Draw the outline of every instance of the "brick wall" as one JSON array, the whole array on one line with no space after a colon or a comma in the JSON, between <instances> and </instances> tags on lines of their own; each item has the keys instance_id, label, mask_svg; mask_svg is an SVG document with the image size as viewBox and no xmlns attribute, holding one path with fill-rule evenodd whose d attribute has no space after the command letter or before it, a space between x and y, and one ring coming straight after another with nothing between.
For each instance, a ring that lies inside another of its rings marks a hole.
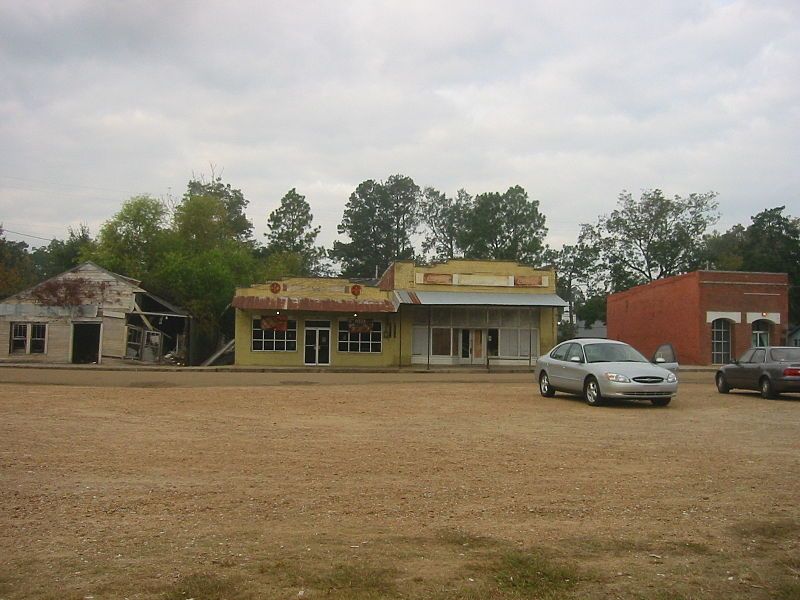
<instances>
[{"instance_id":1,"label":"brick wall","mask_svg":"<svg viewBox=\"0 0 800 600\"><path fill-rule=\"evenodd\" d=\"M697 283L697 272L660 280L609 296L607 307L608 338L627 342L650 358L660 344L671 343L677 352L679 361L685 364L700 364L699 339L699 289Z\"/></svg>"},{"instance_id":2,"label":"brick wall","mask_svg":"<svg viewBox=\"0 0 800 600\"><path fill-rule=\"evenodd\" d=\"M711 325L707 317L708 312L734 313L740 322L733 324L732 355L738 356L751 345L752 320L766 314L778 322L770 327L771 344L785 344L788 321L788 276L783 273L757 273L710 271L698 271L656 281L608 297L607 321L609 338L623 340L649 356L660 343L673 343L681 363L706 365L711 363Z\"/></svg>"},{"instance_id":3,"label":"brick wall","mask_svg":"<svg viewBox=\"0 0 800 600\"><path fill-rule=\"evenodd\" d=\"M775 345L785 344L788 325L788 275L784 273L758 273L701 271L699 282L701 293L702 325L704 333L700 338L702 356L706 357L702 364L710 364L711 348L711 324L706 322L706 311L729 312L740 313L741 323L732 323L732 355L737 358L751 345L752 335L752 322L748 322L748 313L753 317L761 317L762 313L779 315L778 323L770 326L770 342Z\"/></svg>"}]
</instances>

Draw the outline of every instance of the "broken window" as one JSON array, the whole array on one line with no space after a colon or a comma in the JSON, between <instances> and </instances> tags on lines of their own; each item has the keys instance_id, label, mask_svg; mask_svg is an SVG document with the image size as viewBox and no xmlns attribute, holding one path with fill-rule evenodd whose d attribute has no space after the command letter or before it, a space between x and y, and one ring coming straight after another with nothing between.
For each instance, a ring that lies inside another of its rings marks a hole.
<instances>
[{"instance_id":1,"label":"broken window","mask_svg":"<svg viewBox=\"0 0 800 600\"><path fill-rule=\"evenodd\" d=\"M37 354L46 352L46 345L47 323L12 323L9 354Z\"/></svg>"}]
</instances>

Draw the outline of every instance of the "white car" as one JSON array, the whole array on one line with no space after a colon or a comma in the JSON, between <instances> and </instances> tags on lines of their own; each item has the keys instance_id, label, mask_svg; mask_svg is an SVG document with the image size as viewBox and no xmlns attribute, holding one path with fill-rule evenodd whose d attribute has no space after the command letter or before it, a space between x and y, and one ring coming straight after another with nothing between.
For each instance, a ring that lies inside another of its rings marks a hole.
<instances>
[{"instance_id":1,"label":"white car","mask_svg":"<svg viewBox=\"0 0 800 600\"><path fill-rule=\"evenodd\" d=\"M604 399L622 399L649 400L654 406L667 406L677 391L678 382L676 374L678 367L671 345L661 346L656 352L653 362L648 361L643 355L626 343L604 339L574 339L559 344L548 354L538 358L535 372L541 394L548 397L553 396L558 391L582 395L588 404L594 406L601 404Z\"/></svg>"}]
</instances>

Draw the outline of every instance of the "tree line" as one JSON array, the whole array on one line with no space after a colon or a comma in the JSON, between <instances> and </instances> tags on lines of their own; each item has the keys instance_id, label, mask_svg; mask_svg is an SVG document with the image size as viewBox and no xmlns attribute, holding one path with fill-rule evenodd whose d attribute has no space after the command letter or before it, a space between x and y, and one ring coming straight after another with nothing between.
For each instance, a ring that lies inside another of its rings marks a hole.
<instances>
[{"instance_id":1,"label":"tree line","mask_svg":"<svg viewBox=\"0 0 800 600\"><path fill-rule=\"evenodd\" d=\"M800 219L785 214L783 205L754 214L750 223L721 232L712 229L719 218L715 192L668 197L660 189L644 190L638 198L623 190L613 211L583 225L575 242L555 251L546 245L546 218L524 188L516 184L503 192L471 194L462 188L452 197L430 186L421 188L408 176L397 174L382 181L368 180L359 184L348 198L338 230L340 237L327 250L316 242L321 228L314 225L310 204L294 187L267 217L263 243L255 239L253 223L246 216L247 201L242 192L215 175L190 179L181 199L134 196L93 236L85 225L68 230L66 238L36 249L5 239L0 227L0 299L90 259L109 270L141 280L144 288L189 310L209 332L231 325L225 311L236 287L287 275L333 275L370 279L396 259L435 260L462 258L511 260L535 266L555 266L559 293L570 303L571 328L576 317L589 322L605 319L605 296L639 284L701 268L788 272L792 283L790 312L795 320L800 316Z\"/></svg>"}]
</instances>

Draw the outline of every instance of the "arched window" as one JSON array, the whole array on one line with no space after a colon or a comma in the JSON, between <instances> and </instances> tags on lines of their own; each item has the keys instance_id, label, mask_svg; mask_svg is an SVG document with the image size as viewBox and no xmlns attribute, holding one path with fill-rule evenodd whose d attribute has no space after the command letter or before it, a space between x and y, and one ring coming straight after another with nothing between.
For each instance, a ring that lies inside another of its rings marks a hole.
<instances>
[{"instance_id":1,"label":"arched window","mask_svg":"<svg viewBox=\"0 0 800 600\"><path fill-rule=\"evenodd\" d=\"M725 364L731 361L731 321L724 319L717 319L712 322L711 334L712 336L712 364Z\"/></svg>"},{"instance_id":2,"label":"arched window","mask_svg":"<svg viewBox=\"0 0 800 600\"><path fill-rule=\"evenodd\" d=\"M769 345L770 341L770 322L764 319L753 321L752 328L752 346L757 347L764 347Z\"/></svg>"}]
</instances>

